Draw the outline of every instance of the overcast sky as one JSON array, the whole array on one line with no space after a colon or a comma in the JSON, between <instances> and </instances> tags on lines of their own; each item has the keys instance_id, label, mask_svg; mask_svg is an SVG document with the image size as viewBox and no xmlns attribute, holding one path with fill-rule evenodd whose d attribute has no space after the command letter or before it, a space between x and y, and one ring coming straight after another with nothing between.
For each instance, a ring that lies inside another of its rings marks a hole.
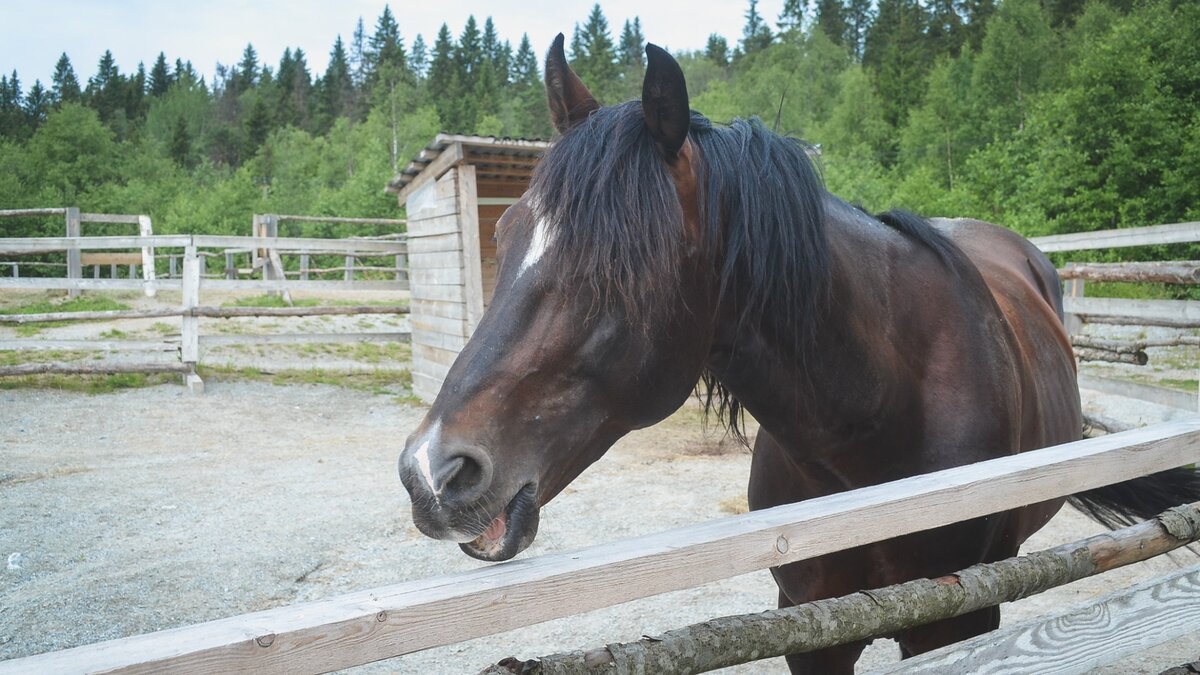
<instances>
[{"instance_id":1,"label":"overcast sky","mask_svg":"<svg viewBox=\"0 0 1200 675\"><path fill-rule=\"evenodd\" d=\"M0 73L18 71L25 92L37 78L47 86L60 53L67 52L82 84L95 73L97 62L105 49L111 49L122 72L134 72L140 60L149 68L161 50L172 64L177 57L187 60L209 81L217 63L236 64L247 42L253 44L262 60L275 67L285 47L302 47L314 76L323 73L333 41L339 33L348 43L358 18L363 17L368 36L385 3L372 0L319 1L315 0L195 0L188 2L133 0L0 0ZM446 22L456 40L469 14L474 14L481 25L485 16L492 16L501 37L518 44L522 33L528 33L535 50L543 55L557 31L569 35L574 23L584 23L593 0L526 0L518 2L485 2L481 0L422 0L421 2L390 2L407 47L419 32L430 46L441 23ZM732 47L740 36L747 0L605 0L602 5L615 41L626 18L640 17L647 40L674 50L703 48L709 33L725 35ZM773 28L783 0L760 0L759 10Z\"/></svg>"}]
</instances>

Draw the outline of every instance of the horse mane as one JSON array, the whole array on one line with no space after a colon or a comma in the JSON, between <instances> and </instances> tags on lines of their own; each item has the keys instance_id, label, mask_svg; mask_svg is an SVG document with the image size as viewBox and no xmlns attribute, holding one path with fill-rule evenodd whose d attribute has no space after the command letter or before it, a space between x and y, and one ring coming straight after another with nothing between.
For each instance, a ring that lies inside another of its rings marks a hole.
<instances>
[{"instance_id":1,"label":"horse mane","mask_svg":"<svg viewBox=\"0 0 1200 675\"><path fill-rule=\"evenodd\" d=\"M538 163L530 187L534 220L552 224L546 255L564 287L587 287L601 309L622 311L629 323L648 332L675 311L688 311L679 302L680 265L685 237L683 219L673 179L645 124L640 100L600 109L561 136ZM693 111L689 131L698 181L704 242L719 280L719 301L736 298L735 335L751 328L765 332L804 364L829 298L831 262L825 231L825 187L804 142L770 132L758 118L736 120L719 126ZM742 406L711 372L704 372L701 399L735 437L745 443ZM953 245L919 217L894 210L878 217L886 224L932 248L944 261L954 256Z\"/></svg>"}]
</instances>

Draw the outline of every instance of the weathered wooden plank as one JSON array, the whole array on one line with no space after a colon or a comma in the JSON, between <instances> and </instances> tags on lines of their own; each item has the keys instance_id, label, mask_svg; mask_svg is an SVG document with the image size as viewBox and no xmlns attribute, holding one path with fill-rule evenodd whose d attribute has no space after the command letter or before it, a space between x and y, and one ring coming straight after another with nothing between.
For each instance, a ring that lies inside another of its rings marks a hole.
<instances>
[{"instance_id":1,"label":"weathered wooden plank","mask_svg":"<svg viewBox=\"0 0 1200 675\"><path fill-rule=\"evenodd\" d=\"M1064 297L1064 309L1065 313L1092 316L1120 316L1141 319L1163 319L1167 320L1200 322L1200 301L1182 300L1156 300L1084 297Z\"/></svg>"},{"instance_id":2,"label":"weathered wooden plank","mask_svg":"<svg viewBox=\"0 0 1200 675\"><path fill-rule=\"evenodd\" d=\"M135 224L139 223L139 215L113 214L87 213L81 213L80 218L81 222L90 223L112 223Z\"/></svg>"},{"instance_id":3,"label":"weathered wooden plank","mask_svg":"<svg viewBox=\"0 0 1200 675\"><path fill-rule=\"evenodd\" d=\"M178 350L180 345L176 342L136 340L53 339L29 338L30 339L0 340L0 351L42 351L51 350L74 351L135 351L168 352Z\"/></svg>"},{"instance_id":4,"label":"weathered wooden plank","mask_svg":"<svg viewBox=\"0 0 1200 675\"><path fill-rule=\"evenodd\" d=\"M459 320L464 320L466 316L466 310L461 301L442 301L413 299L412 304L412 316L428 316Z\"/></svg>"},{"instance_id":5,"label":"weathered wooden plank","mask_svg":"<svg viewBox=\"0 0 1200 675\"><path fill-rule=\"evenodd\" d=\"M1082 604L1043 618L994 631L951 646L915 657L876 672L881 673L927 673L1020 674L1036 672L1040 675L1085 673L1130 655L1165 643L1200 629L1200 568L1200 564L1118 591L1095 601Z\"/></svg>"},{"instance_id":6,"label":"weathered wooden plank","mask_svg":"<svg viewBox=\"0 0 1200 675\"><path fill-rule=\"evenodd\" d=\"M442 384L441 380L432 377L423 373L412 373L413 385L413 393L421 400L427 403L432 403L440 389Z\"/></svg>"},{"instance_id":7,"label":"weathered wooden plank","mask_svg":"<svg viewBox=\"0 0 1200 675\"><path fill-rule=\"evenodd\" d=\"M450 367L448 366L431 360L414 358L412 362L412 373L421 373L439 381L444 381Z\"/></svg>"},{"instance_id":8,"label":"weathered wooden plank","mask_svg":"<svg viewBox=\"0 0 1200 675\"><path fill-rule=\"evenodd\" d=\"M457 217L459 205L454 195L437 197L424 205L417 215L411 218L408 225L408 234L410 238L415 237L425 236L429 233L437 230L436 224L451 222Z\"/></svg>"},{"instance_id":9,"label":"weathered wooden plank","mask_svg":"<svg viewBox=\"0 0 1200 675\"><path fill-rule=\"evenodd\" d=\"M68 209L62 208L35 208L31 209L6 209L0 210L0 217L16 217L39 216L60 216L65 214Z\"/></svg>"},{"instance_id":10,"label":"weathered wooden plank","mask_svg":"<svg viewBox=\"0 0 1200 675\"><path fill-rule=\"evenodd\" d=\"M324 281L320 280L305 281L295 280L252 280L205 279L202 284L206 290L248 290L271 291L325 290L338 291L353 290L376 291L407 291L409 282L405 280L356 281L349 283L339 280ZM164 286L157 282L160 288Z\"/></svg>"},{"instance_id":11,"label":"weathered wooden plank","mask_svg":"<svg viewBox=\"0 0 1200 675\"><path fill-rule=\"evenodd\" d=\"M75 289L84 290L142 290L148 287L159 289L180 289L181 285L179 280L166 280L160 279L153 282L147 282L137 279L71 279L60 277L32 277L14 278L0 277L0 289L32 289L65 290Z\"/></svg>"},{"instance_id":12,"label":"weathered wooden plank","mask_svg":"<svg viewBox=\"0 0 1200 675\"><path fill-rule=\"evenodd\" d=\"M455 285L444 285L414 284L411 290L411 299L416 300L445 301L462 303L464 299L463 287Z\"/></svg>"},{"instance_id":13,"label":"weathered wooden plank","mask_svg":"<svg viewBox=\"0 0 1200 675\"><path fill-rule=\"evenodd\" d=\"M81 250L77 241L81 235L81 228L80 213L78 207L67 207L65 217L66 237L77 240L67 247L67 278L75 280L82 278ZM68 297L73 298L80 296L80 288L68 288Z\"/></svg>"},{"instance_id":14,"label":"weathered wooden plank","mask_svg":"<svg viewBox=\"0 0 1200 675\"><path fill-rule=\"evenodd\" d=\"M271 344L282 345L305 344L341 344L406 342L411 339L411 333L404 331L391 332L359 333L302 333L280 334L227 334L199 336L199 344L203 346L216 346L236 344Z\"/></svg>"},{"instance_id":15,"label":"weathered wooden plank","mask_svg":"<svg viewBox=\"0 0 1200 675\"><path fill-rule=\"evenodd\" d=\"M414 360L418 358L442 364L446 366L451 366L457 358L459 352L444 349L414 342L412 347Z\"/></svg>"},{"instance_id":16,"label":"weathered wooden plank","mask_svg":"<svg viewBox=\"0 0 1200 675\"><path fill-rule=\"evenodd\" d=\"M201 266L195 247L188 246L185 250L182 268L182 300L181 308L185 314L181 320L181 361L190 365L193 371L199 360L199 319L190 313L199 306L201 282Z\"/></svg>"},{"instance_id":17,"label":"weathered wooden plank","mask_svg":"<svg viewBox=\"0 0 1200 675\"><path fill-rule=\"evenodd\" d=\"M414 266L410 270L409 279L412 286L425 285L449 285L464 286L465 276L462 267L425 268Z\"/></svg>"},{"instance_id":18,"label":"weathered wooden plank","mask_svg":"<svg viewBox=\"0 0 1200 675\"><path fill-rule=\"evenodd\" d=\"M1069 263L1058 271L1061 279L1113 282L1122 282L1184 284L1200 284L1200 261L1154 261L1149 262L1097 263Z\"/></svg>"},{"instance_id":19,"label":"weathered wooden plank","mask_svg":"<svg viewBox=\"0 0 1200 675\"><path fill-rule=\"evenodd\" d=\"M292 252L322 252L346 254L375 253L384 255L402 253L407 249L404 241L361 239L332 239L310 238L227 236L211 235L193 235L194 245L200 248L222 248L275 249ZM161 245L153 241L154 246Z\"/></svg>"},{"instance_id":20,"label":"weathered wooden plank","mask_svg":"<svg viewBox=\"0 0 1200 675\"><path fill-rule=\"evenodd\" d=\"M181 315L181 309L157 309L153 310L124 310L77 312L66 312L27 314L0 314L0 324L26 324L63 321L78 321L115 320L170 317Z\"/></svg>"},{"instance_id":21,"label":"weathered wooden plank","mask_svg":"<svg viewBox=\"0 0 1200 675\"><path fill-rule=\"evenodd\" d=\"M20 238L6 238L2 240L4 252L63 250L74 248L82 250L127 249L149 246L169 248L181 248L191 244L193 237L189 235L155 235L151 237L129 236L48 237Z\"/></svg>"},{"instance_id":22,"label":"weathered wooden plank","mask_svg":"<svg viewBox=\"0 0 1200 675\"><path fill-rule=\"evenodd\" d=\"M142 260L142 254L140 253L86 253L81 255L81 264L85 266L98 265L118 265L141 264Z\"/></svg>"},{"instance_id":23,"label":"weathered wooden plank","mask_svg":"<svg viewBox=\"0 0 1200 675\"><path fill-rule=\"evenodd\" d=\"M1127 381L1118 380L1081 373L1078 376L1079 387L1083 388L1145 401L1169 407L1192 411L1200 410L1200 392L1190 392Z\"/></svg>"},{"instance_id":24,"label":"weathered wooden plank","mask_svg":"<svg viewBox=\"0 0 1200 675\"><path fill-rule=\"evenodd\" d=\"M1031 238L1031 242L1045 252L1074 251L1175 243L1184 243L1200 241L1200 221L1180 223L1057 235Z\"/></svg>"},{"instance_id":25,"label":"weathered wooden plank","mask_svg":"<svg viewBox=\"0 0 1200 675\"><path fill-rule=\"evenodd\" d=\"M507 630L655 594L672 591L976 517L1200 461L1200 421L1188 419L956 468L583 550L498 564L464 573L357 592L323 600L2 663L0 671L49 673L122 669L132 672L323 672ZM432 378L414 373L414 386L430 387Z\"/></svg>"},{"instance_id":26,"label":"weathered wooden plank","mask_svg":"<svg viewBox=\"0 0 1200 675\"><path fill-rule=\"evenodd\" d=\"M144 373L148 374L165 373L185 373L189 371L188 367L181 363L173 364L119 364L71 363L48 363L24 364L13 366L0 366L0 377L9 376L24 376L48 374L79 375L111 374L126 373Z\"/></svg>"},{"instance_id":27,"label":"weathered wooden plank","mask_svg":"<svg viewBox=\"0 0 1200 675\"><path fill-rule=\"evenodd\" d=\"M421 344L447 350L457 354L466 346L467 338L456 335L450 335L436 331L426 330L416 326L412 326L414 344Z\"/></svg>"},{"instance_id":28,"label":"weathered wooden plank","mask_svg":"<svg viewBox=\"0 0 1200 675\"><path fill-rule=\"evenodd\" d=\"M415 269L442 268L454 268L463 266L464 252L456 250L428 252L410 252L410 268Z\"/></svg>"},{"instance_id":29,"label":"weathered wooden plank","mask_svg":"<svg viewBox=\"0 0 1200 675\"><path fill-rule=\"evenodd\" d=\"M320 216L282 215L274 215L278 222L306 222L329 223L363 224L404 226L408 222L404 219L374 218L344 217Z\"/></svg>"},{"instance_id":30,"label":"weathered wooden plank","mask_svg":"<svg viewBox=\"0 0 1200 675\"><path fill-rule=\"evenodd\" d=\"M463 284L465 288L467 317L466 327L469 335L479 323L484 310L484 293L481 273L480 234L475 172L475 167L468 164L459 168L460 219L463 245Z\"/></svg>"},{"instance_id":31,"label":"weathered wooden plank","mask_svg":"<svg viewBox=\"0 0 1200 675\"><path fill-rule=\"evenodd\" d=\"M449 232L438 235L427 236L411 239L409 246L409 256L424 253L451 251L461 251L461 236L456 232Z\"/></svg>"},{"instance_id":32,"label":"weathered wooden plank","mask_svg":"<svg viewBox=\"0 0 1200 675\"><path fill-rule=\"evenodd\" d=\"M466 338L468 334L465 320L459 319L451 319L425 315L411 315L410 320L412 329L440 333L449 336Z\"/></svg>"}]
</instances>

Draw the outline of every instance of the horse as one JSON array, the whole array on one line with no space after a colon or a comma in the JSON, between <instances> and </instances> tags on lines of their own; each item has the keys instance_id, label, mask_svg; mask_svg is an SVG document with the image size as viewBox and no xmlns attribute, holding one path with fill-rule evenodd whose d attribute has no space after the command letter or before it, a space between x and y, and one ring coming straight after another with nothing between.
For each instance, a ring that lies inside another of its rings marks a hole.
<instances>
[{"instance_id":1,"label":"horse","mask_svg":"<svg viewBox=\"0 0 1200 675\"><path fill-rule=\"evenodd\" d=\"M773 133L753 118L718 126L690 109L683 71L667 51L649 44L641 100L602 107L566 62L560 33L545 60L548 108L558 136L536 168L529 190L497 223L498 277L494 297L399 460L400 479L412 498L414 525L427 536L457 542L466 554L485 561L509 560L536 537L540 509L627 432L661 422L696 392L734 435L744 439L746 411L759 422L747 495L751 509L766 508L1080 439L1083 428L1073 352L1064 326L1060 283L1053 264L1031 243L1003 227L975 220L926 220L898 210L874 217L826 192L806 144ZM782 607L952 571L1009 557L1064 504L1056 499L772 569ZM1200 496L1195 475L1174 473L1174 481L1155 478L1079 496L1102 519L1144 517ZM905 658L997 628L1000 611L995 607L895 634ZM851 673L865 641L787 658L793 673Z\"/></svg>"}]
</instances>

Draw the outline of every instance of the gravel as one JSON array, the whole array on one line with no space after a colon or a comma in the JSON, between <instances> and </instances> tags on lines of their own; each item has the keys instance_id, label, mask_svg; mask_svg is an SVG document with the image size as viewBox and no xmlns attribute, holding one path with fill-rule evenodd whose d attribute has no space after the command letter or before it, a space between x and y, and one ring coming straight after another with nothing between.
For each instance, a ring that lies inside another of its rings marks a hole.
<instances>
[{"instance_id":1,"label":"gravel","mask_svg":"<svg viewBox=\"0 0 1200 675\"><path fill-rule=\"evenodd\" d=\"M0 391L0 560L0 652L2 660L479 567L452 544L425 539L410 523L408 500L395 475L396 456L425 411L388 396L324 386L286 386L222 380L219 375L206 381L206 395L192 397L176 384L97 395L30 389ZM578 548L721 517L743 504L750 454L704 429L691 406L656 427L629 435L544 509L538 539L523 557ZM711 617L773 608L777 590L766 571L372 664L357 672L470 673L506 655L529 657L640 637ZM1034 618L1196 561L1178 553L1086 580L1004 607L1004 624ZM367 364L293 350L232 350L205 356L237 367L394 369L406 364ZM1200 632L1097 672L1154 673L1200 656ZM1085 408L1139 425L1176 418L1189 413L1085 390ZM369 329L352 318L330 317L312 325L243 319L236 330L269 332L403 329L403 323L381 317ZM1025 546L1030 551L1089 536L1101 528L1066 508ZM1132 372L1182 379L1195 378L1196 348L1176 348L1152 352L1150 369ZM44 330L43 337L89 339L116 325L134 337L163 332L149 321L76 324ZM860 671L893 662L899 657L894 642L879 639L860 660ZM782 659L729 669L736 673L786 673ZM1131 368L1088 364L1088 371L1119 376ZM135 297L125 301L140 307L149 302Z\"/></svg>"}]
</instances>

